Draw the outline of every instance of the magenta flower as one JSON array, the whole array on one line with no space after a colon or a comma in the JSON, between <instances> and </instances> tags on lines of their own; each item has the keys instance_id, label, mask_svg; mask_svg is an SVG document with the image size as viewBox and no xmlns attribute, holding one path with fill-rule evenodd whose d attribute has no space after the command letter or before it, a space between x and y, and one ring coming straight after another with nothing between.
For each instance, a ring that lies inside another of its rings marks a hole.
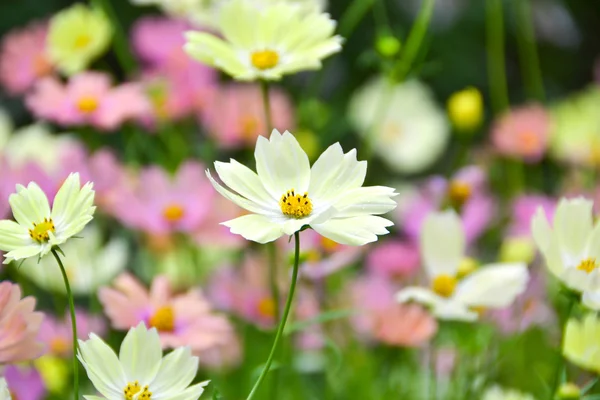
<instances>
[{"instance_id":1,"label":"magenta flower","mask_svg":"<svg viewBox=\"0 0 600 400\"><path fill-rule=\"evenodd\" d=\"M47 23L43 22L35 22L24 27L10 32L4 36L0 51L0 82L10 94L24 94L36 81L52 72L53 68L47 56L46 49Z\"/></svg>"},{"instance_id":2,"label":"magenta flower","mask_svg":"<svg viewBox=\"0 0 600 400\"><path fill-rule=\"evenodd\" d=\"M220 88L202 110L201 121L206 125L209 135L215 139L221 147L230 148L249 146L254 146L259 135L265 135L269 133L266 123L260 88L256 85L246 84L232 84ZM273 121L273 128L283 131L293 129L295 125L293 107L285 93L277 89L271 89L270 96L271 113Z\"/></svg>"},{"instance_id":3,"label":"magenta flower","mask_svg":"<svg viewBox=\"0 0 600 400\"><path fill-rule=\"evenodd\" d=\"M438 328L436 320L422 307L416 304L397 304L394 295L398 288L387 279L381 276L372 274L359 277L350 283L349 290L353 306L359 313L351 319L352 324L359 335L364 339L375 340L392 346L415 347L420 346L428 342L435 334Z\"/></svg>"},{"instance_id":4,"label":"magenta flower","mask_svg":"<svg viewBox=\"0 0 600 400\"><path fill-rule=\"evenodd\" d=\"M11 394L13 400L41 400L46 398L46 389L42 378L39 372L34 368L22 366L8 365L4 371L4 376L7 382L9 391Z\"/></svg>"},{"instance_id":5,"label":"magenta flower","mask_svg":"<svg viewBox=\"0 0 600 400\"><path fill-rule=\"evenodd\" d=\"M19 286L8 281L4 281L0 283L0 363L11 363L24 361L34 359L43 354L44 347L43 343L39 341L37 337L43 318L43 313L34 311L36 300L32 297L28 297L21 299L21 291Z\"/></svg>"},{"instance_id":6,"label":"magenta flower","mask_svg":"<svg viewBox=\"0 0 600 400\"><path fill-rule=\"evenodd\" d=\"M540 105L535 104L511 110L494 123L491 134L492 142L497 151L503 155L516 158L521 159L527 162L536 162L541 159L548 147L550 135L550 117L546 110Z\"/></svg>"},{"instance_id":7,"label":"magenta flower","mask_svg":"<svg viewBox=\"0 0 600 400\"><path fill-rule=\"evenodd\" d=\"M175 176L171 177L166 171L156 166L152 166L142 170L134 187L122 192L114 204L114 214L125 226L153 235L167 235L177 232L192 233L199 229L213 211L212 206L215 201L215 193L204 172L204 166L196 162L188 161L180 167Z\"/></svg>"},{"instance_id":8,"label":"magenta flower","mask_svg":"<svg viewBox=\"0 0 600 400\"><path fill-rule=\"evenodd\" d=\"M368 253L366 260L366 267L370 273L377 274L389 279L405 279L415 274L421 265L419 250L416 245L408 241L390 240L379 244Z\"/></svg>"},{"instance_id":9,"label":"magenta flower","mask_svg":"<svg viewBox=\"0 0 600 400\"><path fill-rule=\"evenodd\" d=\"M36 84L33 91L26 99L26 104L35 116L66 126L90 125L102 130L114 130L126 121L137 119L148 113L150 105L147 100L141 85L134 83L128 83L113 87L109 76L105 74L96 72L84 72L71 78L67 84L63 84L55 78L45 78Z\"/></svg>"},{"instance_id":10,"label":"magenta flower","mask_svg":"<svg viewBox=\"0 0 600 400\"><path fill-rule=\"evenodd\" d=\"M481 236L492 220L495 209L495 202L488 190L484 171L475 166L469 166L461 169L449 180L442 177L432 177L410 198L406 201L404 205L397 208L397 214L399 218L399 224L410 239L417 243L420 236L421 227L425 218L429 213L452 206L457 209L461 219L468 243L472 243Z\"/></svg>"},{"instance_id":11,"label":"magenta flower","mask_svg":"<svg viewBox=\"0 0 600 400\"><path fill-rule=\"evenodd\" d=\"M99 289L98 296L114 329L127 330L141 322L158 330L163 348L174 348L182 346L189 346L195 354L201 357L204 352L214 350L230 344L234 335L233 328L226 317L213 312L210 304L200 290L191 290L182 294L173 294L170 283L165 276L155 276L149 291L136 278L128 274L122 274L114 280L113 288L105 287Z\"/></svg>"},{"instance_id":12,"label":"magenta flower","mask_svg":"<svg viewBox=\"0 0 600 400\"><path fill-rule=\"evenodd\" d=\"M71 357L72 353L72 330L70 314L67 312L61 320L51 316L47 316L42 323L40 330L39 339L45 343L48 350L48 353L60 357ZM82 310L76 310L77 333L79 339L87 339L90 333L94 333L102 337L106 331L106 322L100 317L90 315Z\"/></svg>"}]
</instances>

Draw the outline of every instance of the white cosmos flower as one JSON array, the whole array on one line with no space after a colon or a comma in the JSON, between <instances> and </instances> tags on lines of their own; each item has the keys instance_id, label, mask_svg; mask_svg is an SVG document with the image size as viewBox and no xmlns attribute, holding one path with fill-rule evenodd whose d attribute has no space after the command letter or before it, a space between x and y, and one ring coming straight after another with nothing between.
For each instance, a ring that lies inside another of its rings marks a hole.
<instances>
[{"instance_id":1,"label":"white cosmos flower","mask_svg":"<svg viewBox=\"0 0 600 400\"><path fill-rule=\"evenodd\" d=\"M325 13L306 13L293 4L280 2L263 8L256 7L250 0L233 0L223 5L219 15L219 27L224 39L218 37L211 33L190 31L186 33L186 42L184 49L191 57L201 62L222 70L236 79L248 81L261 79L270 80L279 80L285 74L295 73L299 71L319 69L323 58L340 51L342 39L333 35L336 23Z\"/></svg>"},{"instance_id":2,"label":"white cosmos flower","mask_svg":"<svg viewBox=\"0 0 600 400\"><path fill-rule=\"evenodd\" d=\"M459 266L465 257L465 234L460 219L453 210L431 214L425 219L421 236L421 252L425 269L431 283L431 288L411 287L402 290L396 295L399 302L416 301L431 307L433 313L440 319L474 321L478 316L477 310L481 308L504 308L511 304L517 296L524 291L529 277L525 263L501 263L484 266L461 278L459 274Z\"/></svg>"},{"instance_id":3,"label":"white cosmos flower","mask_svg":"<svg viewBox=\"0 0 600 400\"><path fill-rule=\"evenodd\" d=\"M72 173L65 181L54 198L52 209L45 194L36 183L32 182L26 187L20 185L16 186L17 193L10 195L9 202L16 222L11 220L0 220L0 250L6 251L4 263L36 256L42 257L51 251L53 246L59 246L73 236L80 232L88 222L92 220L95 209L93 205L94 195L93 184L89 182L81 187L78 173Z\"/></svg>"},{"instance_id":4,"label":"white cosmos flower","mask_svg":"<svg viewBox=\"0 0 600 400\"><path fill-rule=\"evenodd\" d=\"M127 266L128 254L127 241L122 238L111 238L106 244L102 239L102 235L98 226L94 224L90 224L82 231L80 239L68 241L60 248L66 256L63 262L73 293L81 295L94 293L100 286L109 284L114 277ZM59 268L54 259L46 257L40 260L32 259L26 259L17 271L27 277L40 287L50 291L65 293L66 289ZM38 263L40 268L35 268Z\"/></svg>"},{"instance_id":5,"label":"white cosmos flower","mask_svg":"<svg viewBox=\"0 0 600 400\"><path fill-rule=\"evenodd\" d=\"M365 178L367 166L366 161L357 161L355 148L345 155L339 143L330 146L310 168L308 157L292 134L286 131L283 135L274 129L269 140L259 135L255 151L257 173L232 159L229 163L215 162L215 167L220 179L228 188L222 186L214 180L208 170L207 175L217 192L252 213L223 223L233 233L242 235L246 239L261 243L271 242L284 235L291 235L307 225L322 235L338 243L352 245L363 245L377 240L377 235L387 234L392 222L376 215L383 214L395 208L396 204L391 198L395 196L394 189L382 186L362 187Z\"/></svg>"},{"instance_id":6,"label":"white cosmos flower","mask_svg":"<svg viewBox=\"0 0 600 400\"><path fill-rule=\"evenodd\" d=\"M583 303L594 309L600 309L600 272L598 268L600 259L600 222L594 225L592 212L593 202L583 198L567 199L563 198L559 202L554 215L552 229L542 209L538 209L532 220L532 231L535 242L543 255L549 270L569 288L577 292L583 293Z\"/></svg>"},{"instance_id":7,"label":"white cosmos flower","mask_svg":"<svg viewBox=\"0 0 600 400\"><path fill-rule=\"evenodd\" d=\"M203 392L205 387L209 382L207 381L190 386L197 372L198 366L198 358L191 355L191 350L187 347L179 347L163 358L159 334L155 328L148 330L142 322L137 327L131 328L122 342L118 357L112 349L100 338L92 333L89 340L85 341L79 340L79 352L78 357L86 370L89 378L94 386L103 397L85 395L87 400L96 400L104 398L111 400L196 400Z\"/></svg>"}]
</instances>

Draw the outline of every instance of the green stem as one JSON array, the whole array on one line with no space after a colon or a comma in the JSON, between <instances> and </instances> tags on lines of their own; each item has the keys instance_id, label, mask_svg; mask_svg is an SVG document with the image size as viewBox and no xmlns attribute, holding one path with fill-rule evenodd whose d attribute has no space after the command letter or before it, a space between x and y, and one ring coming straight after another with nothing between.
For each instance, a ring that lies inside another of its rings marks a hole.
<instances>
[{"instance_id":1,"label":"green stem","mask_svg":"<svg viewBox=\"0 0 600 400\"><path fill-rule=\"evenodd\" d=\"M269 371L278 345L282 337L288 316L290 312L296 285L298 274L300 246L300 233L296 231L294 235L295 241L295 250L293 270L289 291L281 321L279 323L273 344L270 353L263 369L246 400L250 400L255 396L260 385L265 378Z\"/></svg>"},{"instance_id":2,"label":"green stem","mask_svg":"<svg viewBox=\"0 0 600 400\"><path fill-rule=\"evenodd\" d=\"M273 125L271 111L269 91L269 83L265 80L261 80L261 88L262 98L265 116L265 122L267 127L268 135L270 135L273 129Z\"/></svg>"},{"instance_id":3,"label":"green stem","mask_svg":"<svg viewBox=\"0 0 600 400\"><path fill-rule=\"evenodd\" d=\"M274 311L275 321L279 321L281 317L280 292L277 282L277 248L274 241L267 244L269 272L269 282L272 299L274 306ZM271 384L270 399L277 399L278 387L278 371L274 371L274 376Z\"/></svg>"},{"instance_id":4,"label":"green stem","mask_svg":"<svg viewBox=\"0 0 600 400\"><path fill-rule=\"evenodd\" d=\"M539 101L544 101L545 97L545 93L540 65L536 45L534 30L532 25L531 6L530 0L514 0L514 4L517 20L517 34L519 57L525 86L528 96Z\"/></svg>"},{"instance_id":5,"label":"green stem","mask_svg":"<svg viewBox=\"0 0 600 400\"><path fill-rule=\"evenodd\" d=\"M418 54L424 38L428 30L429 25L433 12L435 4L435 0L424 0L416 20L412 27L403 49L400 61L393 73L394 80L403 81L408 74Z\"/></svg>"},{"instance_id":6,"label":"green stem","mask_svg":"<svg viewBox=\"0 0 600 400\"><path fill-rule=\"evenodd\" d=\"M550 395L549 400L553 400L555 395L558 390L560 383L560 378L562 374L565 367L564 359L562 355L559 355L557 364L555 370L553 381L552 389ZM572 296L568 296L568 301L566 317L564 326L568 321L570 317L576 302ZM561 338L561 348L562 350L564 339L564 332Z\"/></svg>"},{"instance_id":7,"label":"green stem","mask_svg":"<svg viewBox=\"0 0 600 400\"><path fill-rule=\"evenodd\" d=\"M67 293L69 304L71 320L72 330L73 363L74 399L78 400L79 387L78 364L77 358L78 344L77 339L78 339L76 323L76 317L75 313L74 300L68 279L64 266L55 248L52 248L51 252L55 258L60 268L64 281Z\"/></svg>"},{"instance_id":8,"label":"green stem","mask_svg":"<svg viewBox=\"0 0 600 400\"><path fill-rule=\"evenodd\" d=\"M486 7L487 53L488 75L492 106L495 114L499 114L508 109L509 103L508 89L505 68L504 38L503 11L502 0L486 0Z\"/></svg>"},{"instance_id":9,"label":"green stem","mask_svg":"<svg viewBox=\"0 0 600 400\"><path fill-rule=\"evenodd\" d=\"M103 10L110 20L115 31L113 42L113 49L122 68L128 74L133 73L136 67L136 63L129 48L127 35L118 18L118 16L110 1L112 0L90 0L98 9Z\"/></svg>"}]
</instances>

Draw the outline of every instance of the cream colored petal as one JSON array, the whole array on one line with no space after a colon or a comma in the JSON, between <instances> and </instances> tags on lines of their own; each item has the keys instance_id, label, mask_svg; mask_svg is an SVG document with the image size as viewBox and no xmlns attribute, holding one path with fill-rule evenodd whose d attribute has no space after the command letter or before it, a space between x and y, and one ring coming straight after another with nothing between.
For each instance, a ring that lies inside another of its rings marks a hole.
<instances>
[{"instance_id":1,"label":"cream colored petal","mask_svg":"<svg viewBox=\"0 0 600 400\"><path fill-rule=\"evenodd\" d=\"M26 188L20 185L17 185L17 194L10 194L9 201L15 220L25 227L33 228L33 224L43 222L44 219L50 217L50 208L47 197L37 184L32 181Z\"/></svg>"},{"instance_id":2,"label":"cream colored petal","mask_svg":"<svg viewBox=\"0 0 600 400\"><path fill-rule=\"evenodd\" d=\"M583 293L582 298L582 304L586 307L592 310L596 311L600 311L600 291L587 291Z\"/></svg>"},{"instance_id":3,"label":"cream colored petal","mask_svg":"<svg viewBox=\"0 0 600 400\"><path fill-rule=\"evenodd\" d=\"M293 135L287 131L281 134L276 130L273 130L269 140L259 135L255 151L256 166L258 175L265 188L273 197L278 199L289 190L293 189L298 193L302 194L308 190L310 179L311 178L309 161L307 156Z\"/></svg>"},{"instance_id":4,"label":"cream colored petal","mask_svg":"<svg viewBox=\"0 0 600 400\"><path fill-rule=\"evenodd\" d=\"M546 252L550 244L550 240L553 233L552 229L547 219L543 208L539 207L536 211L532 219L531 223L531 227L532 235L537 246L542 253Z\"/></svg>"},{"instance_id":5,"label":"cream colored petal","mask_svg":"<svg viewBox=\"0 0 600 400\"><path fill-rule=\"evenodd\" d=\"M518 296L524 292L529 278L529 273L526 264L522 263L508 263L506 264L495 264L483 267L468 275L459 283L453 296L453 300L471 307L503 308L509 306L515 299Z\"/></svg>"},{"instance_id":6,"label":"cream colored petal","mask_svg":"<svg viewBox=\"0 0 600 400\"><path fill-rule=\"evenodd\" d=\"M275 215L275 212L280 211L278 206L271 209L267 209L263 206L252 201L242 197L236 194L225 188L215 181L211 174L209 170L206 170L206 174L214 188L223 196L231 201L237 205L253 213L260 214Z\"/></svg>"},{"instance_id":7,"label":"cream colored petal","mask_svg":"<svg viewBox=\"0 0 600 400\"><path fill-rule=\"evenodd\" d=\"M396 301L403 303L411 301L417 302L428 307L437 318L447 320L451 320L472 321L477 319L477 313L471 311L463 304L441 297L429 289L418 287L410 287L400 290L396 295Z\"/></svg>"},{"instance_id":8,"label":"cream colored petal","mask_svg":"<svg viewBox=\"0 0 600 400\"><path fill-rule=\"evenodd\" d=\"M435 212L428 215L423 223L420 241L421 252L425 268L430 278L443 274L451 276L456 275L458 267L464 256L465 252L465 236L461 220L454 211L446 211L444 212Z\"/></svg>"},{"instance_id":9,"label":"cream colored petal","mask_svg":"<svg viewBox=\"0 0 600 400\"><path fill-rule=\"evenodd\" d=\"M215 162L215 167L220 179L230 188L242 196L266 208L271 208L278 207L279 198L272 197L265 189L257 174L252 171L247 167L232 159L229 163Z\"/></svg>"},{"instance_id":10,"label":"cream colored petal","mask_svg":"<svg viewBox=\"0 0 600 400\"><path fill-rule=\"evenodd\" d=\"M570 259L580 259L584 252L588 238L592 231L592 212L593 202L583 198L578 198L574 199L561 199L557 207L554 218L554 230L557 236L562 252L566 253Z\"/></svg>"},{"instance_id":11,"label":"cream colored petal","mask_svg":"<svg viewBox=\"0 0 600 400\"><path fill-rule=\"evenodd\" d=\"M13 221L7 220L0 220L0 250L5 251L9 251L25 246L33 244L33 242L26 228Z\"/></svg>"},{"instance_id":12,"label":"cream colored petal","mask_svg":"<svg viewBox=\"0 0 600 400\"><path fill-rule=\"evenodd\" d=\"M158 333L155 328L147 329L144 323L140 323L137 327L131 328L122 342L119 354L119 358L126 376L128 380L133 381L137 380L142 385L147 385L155 379L156 375L160 368L162 357L162 347Z\"/></svg>"},{"instance_id":13,"label":"cream colored petal","mask_svg":"<svg viewBox=\"0 0 600 400\"><path fill-rule=\"evenodd\" d=\"M378 239L377 235L383 235L390 232L386 229L394 224L391 221L377 216L367 215L345 218L333 218L319 224L312 223L311 227L321 235L338 243L355 246L360 246L369 243L374 242Z\"/></svg>"},{"instance_id":14,"label":"cream colored petal","mask_svg":"<svg viewBox=\"0 0 600 400\"><path fill-rule=\"evenodd\" d=\"M57 193L55 197L51 214L53 220L56 227L56 236L64 240L78 233L92 220L95 209L94 203L95 193L93 189L93 185L90 181L82 187L80 185L79 175L76 173L69 175Z\"/></svg>"},{"instance_id":15,"label":"cream colored petal","mask_svg":"<svg viewBox=\"0 0 600 400\"><path fill-rule=\"evenodd\" d=\"M208 385L210 381L205 381L192 386L191 386L182 392L171 397L169 397L169 400L197 400L201 396L204 391L206 386Z\"/></svg>"},{"instance_id":16,"label":"cream colored petal","mask_svg":"<svg viewBox=\"0 0 600 400\"><path fill-rule=\"evenodd\" d=\"M384 214L392 210L396 207L396 202L391 198L396 196L395 189L382 186L375 186L371 187L362 187L349 190L337 201L333 205L338 212L337 218L350 217L364 215L377 215Z\"/></svg>"},{"instance_id":17,"label":"cream colored petal","mask_svg":"<svg viewBox=\"0 0 600 400\"><path fill-rule=\"evenodd\" d=\"M198 368L198 358L191 355L191 350L187 347L180 347L164 357L156 377L151 386L154 393L165 395L171 393L176 394L188 387L196 375Z\"/></svg>"},{"instance_id":18,"label":"cream colored petal","mask_svg":"<svg viewBox=\"0 0 600 400\"><path fill-rule=\"evenodd\" d=\"M44 249L42 245L33 243L21 247L15 248L15 249L4 254L5 259L3 263L6 264L14 260L19 260L40 255L43 256L49 251L43 251Z\"/></svg>"},{"instance_id":19,"label":"cream colored petal","mask_svg":"<svg viewBox=\"0 0 600 400\"><path fill-rule=\"evenodd\" d=\"M281 223L277 223L265 216L257 214L251 214L227 221L221 224L230 228L231 233L242 235L245 239L261 243L266 243L274 241L283 235L283 228Z\"/></svg>"},{"instance_id":20,"label":"cream colored petal","mask_svg":"<svg viewBox=\"0 0 600 400\"><path fill-rule=\"evenodd\" d=\"M582 270L575 268L565 268L559 277L564 283L568 287L578 292L582 292L588 289L589 279L588 273Z\"/></svg>"},{"instance_id":21,"label":"cream colored petal","mask_svg":"<svg viewBox=\"0 0 600 400\"><path fill-rule=\"evenodd\" d=\"M114 351L95 334L91 334L89 340L85 341L79 340L80 360L88 372L88 376L96 388L105 396L109 398L116 396L122 395L122 391L127 383L127 378L119 361Z\"/></svg>"}]
</instances>

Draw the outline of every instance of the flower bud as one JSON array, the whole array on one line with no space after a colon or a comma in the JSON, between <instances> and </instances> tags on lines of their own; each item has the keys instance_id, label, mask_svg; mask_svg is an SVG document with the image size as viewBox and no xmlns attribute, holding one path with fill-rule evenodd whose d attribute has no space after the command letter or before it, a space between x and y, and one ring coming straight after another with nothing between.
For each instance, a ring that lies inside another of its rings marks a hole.
<instances>
[{"instance_id":1,"label":"flower bud","mask_svg":"<svg viewBox=\"0 0 600 400\"><path fill-rule=\"evenodd\" d=\"M483 99L479 90L473 87L469 87L461 91L455 92L449 99L447 104L448 114L451 121L457 130L461 132L471 132L479 128L483 120Z\"/></svg>"}]
</instances>

